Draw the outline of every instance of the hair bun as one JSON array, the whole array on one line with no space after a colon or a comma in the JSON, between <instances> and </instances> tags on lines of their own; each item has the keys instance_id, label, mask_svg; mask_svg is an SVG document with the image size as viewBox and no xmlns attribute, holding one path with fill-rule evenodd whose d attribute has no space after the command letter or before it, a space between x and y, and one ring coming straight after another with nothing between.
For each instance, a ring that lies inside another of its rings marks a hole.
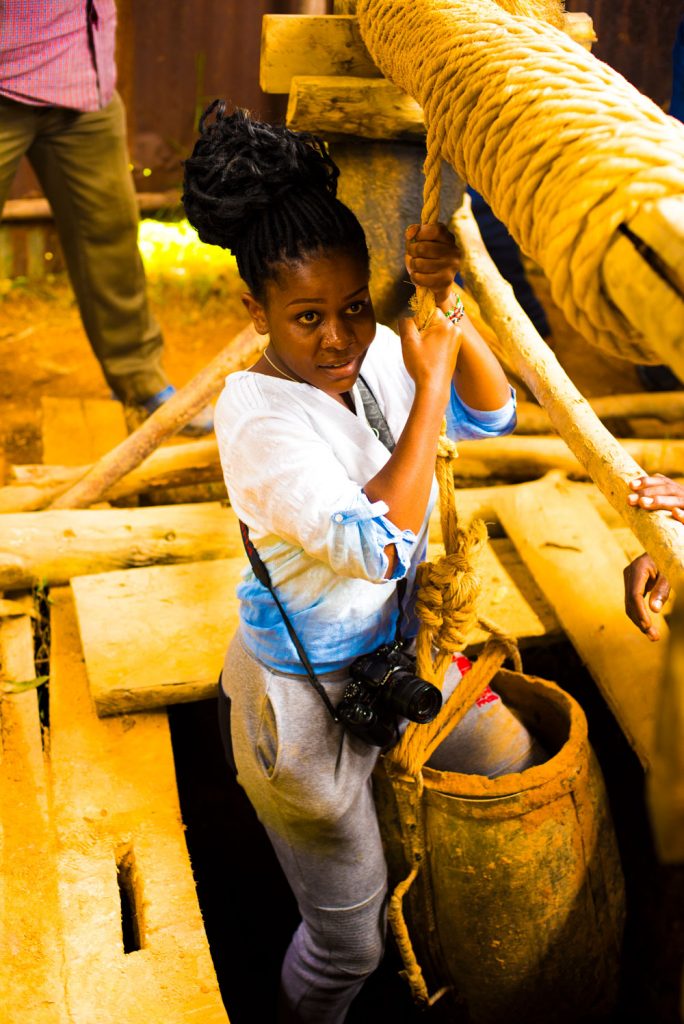
<instances>
[{"instance_id":1,"label":"hair bun","mask_svg":"<svg viewBox=\"0 0 684 1024\"><path fill-rule=\"evenodd\" d=\"M190 158L186 161L183 201L188 216L203 241L232 248L232 242L267 209L278 205L279 200L289 192L325 192L334 198L337 190L338 168L328 154L322 141L314 134L294 132L284 126L277 126L252 120L248 112L239 108L227 116L224 101L215 99L200 118L200 134Z\"/></svg>"}]
</instances>

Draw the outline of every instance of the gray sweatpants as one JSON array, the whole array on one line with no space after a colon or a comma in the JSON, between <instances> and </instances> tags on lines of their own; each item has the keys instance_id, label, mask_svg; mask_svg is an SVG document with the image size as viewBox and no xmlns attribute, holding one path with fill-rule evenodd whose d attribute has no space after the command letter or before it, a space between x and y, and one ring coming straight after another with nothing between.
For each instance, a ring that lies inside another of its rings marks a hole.
<instances>
[{"instance_id":1,"label":"gray sweatpants","mask_svg":"<svg viewBox=\"0 0 684 1024\"><path fill-rule=\"evenodd\" d=\"M380 751L346 732L334 721L306 677L275 673L247 654L237 634L227 651L222 684L231 701L231 733L238 778L265 828L296 899L302 919L285 956L281 977L281 994L290 1020L312 1024L341 1024L365 979L379 964L384 948L387 875L370 778ZM493 775L522 770L541 757L527 731L490 690L466 716L431 763L457 771ZM340 700L349 678L345 670L318 677L334 706ZM456 664L447 677L443 696L448 697L462 677Z\"/></svg>"}]
</instances>

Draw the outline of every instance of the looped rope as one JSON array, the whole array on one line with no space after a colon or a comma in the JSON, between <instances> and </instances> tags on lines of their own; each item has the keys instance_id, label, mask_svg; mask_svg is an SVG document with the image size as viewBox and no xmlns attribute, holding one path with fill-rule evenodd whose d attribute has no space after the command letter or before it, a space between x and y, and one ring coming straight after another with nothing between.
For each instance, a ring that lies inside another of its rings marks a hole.
<instances>
[{"instance_id":1,"label":"looped rope","mask_svg":"<svg viewBox=\"0 0 684 1024\"><path fill-rule=\"evenodd\" d=\"M417 101L423 109L432 160L444 159L483 196L525 253L542 266L551 283L552 297L575 328L600 349L637 362L662 361L651 339L628 323L605 289L605 263L620 228L651 203L684 194L684 128L608 66L599 62L562 32L529 16L561 8L548 0L358 0L357 11L363 41L383 74ZM670 301L670 288L662 283L663 301Z\"/></svg>"}]
</instances>

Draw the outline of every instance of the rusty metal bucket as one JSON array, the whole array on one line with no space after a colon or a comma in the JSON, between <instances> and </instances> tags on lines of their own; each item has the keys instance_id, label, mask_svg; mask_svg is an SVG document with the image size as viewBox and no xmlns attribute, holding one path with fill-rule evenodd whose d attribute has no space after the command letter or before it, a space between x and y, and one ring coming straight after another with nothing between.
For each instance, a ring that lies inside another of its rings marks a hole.
<instances>
[{"instance_id":1,"label":"rusty metal bucket","mask_svg":"<svg viewBox=\"0 0 684 1024\"><path fill-rule=\"evenodd\" d=\"M419 1000L431 1002L447 992L461 1005L456 1019L474 1024L570 1024L604 1020L616 1002L624 908L623 877L601 773L588 741L586 719L577 702L555 684L514 672L500 671L491 684L552 755L543 765L495 779L433 770L427 765L416 775L407 775L383 757L375 776L376 797L392 882L397 884L389 913L406 967L405 973ZM427 989L440 990L428 998Z\"/></svg>"}]
</instances>

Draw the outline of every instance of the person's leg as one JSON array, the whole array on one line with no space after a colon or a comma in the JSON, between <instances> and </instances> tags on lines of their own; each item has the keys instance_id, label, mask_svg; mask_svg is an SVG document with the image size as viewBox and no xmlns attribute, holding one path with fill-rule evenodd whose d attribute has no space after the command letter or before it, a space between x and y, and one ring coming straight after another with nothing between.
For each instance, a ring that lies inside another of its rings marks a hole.
<instances>
[{"instance_id":1,"label":"person's leg","mask_svg":"<svg viewBox=\"0 0 684 1024\"><path fill-rule=\"evenodd\" d=\"M342 1024L354 997L382 957L385 932L386 869L371 786L371 775L379 751L344 733L334 722L306 678L276 675L259 665L234 641L227 655L223 676L231 701L231 730L238 778L263 823L296 898L302 918L285 957L282 970L280 1020L316 1024ZM333 703L339 700L347 680L342 675L321 679Z\"/></svg>"},{"instance_id":2,"label":"person's leg","mask_svg":"<svg viewBox=\"0 0 684 1024\"><path fill-rule=\"evenodd\" d=\"M52 208L64 254L86 332L107 380L118 398L135 404L146 400L169 384L161 365L162 345L161 332L148 307L144 274L137 243L138 213L128 163L124 111L117 94L104 110L82 113L55 108L44 111L41 130L27 153Z\"/></svg>"},{"instance_id":3,"label":"person's leg","mask_svg":"<svg viewBox=\"0 0 684 1024\"><path fill-rule=\"evenodd\" d=\"M22 104L0 97L0 213L1 213L21 159L31 146L38 125L37 108Z\"/></svg>"}]
</instances>

